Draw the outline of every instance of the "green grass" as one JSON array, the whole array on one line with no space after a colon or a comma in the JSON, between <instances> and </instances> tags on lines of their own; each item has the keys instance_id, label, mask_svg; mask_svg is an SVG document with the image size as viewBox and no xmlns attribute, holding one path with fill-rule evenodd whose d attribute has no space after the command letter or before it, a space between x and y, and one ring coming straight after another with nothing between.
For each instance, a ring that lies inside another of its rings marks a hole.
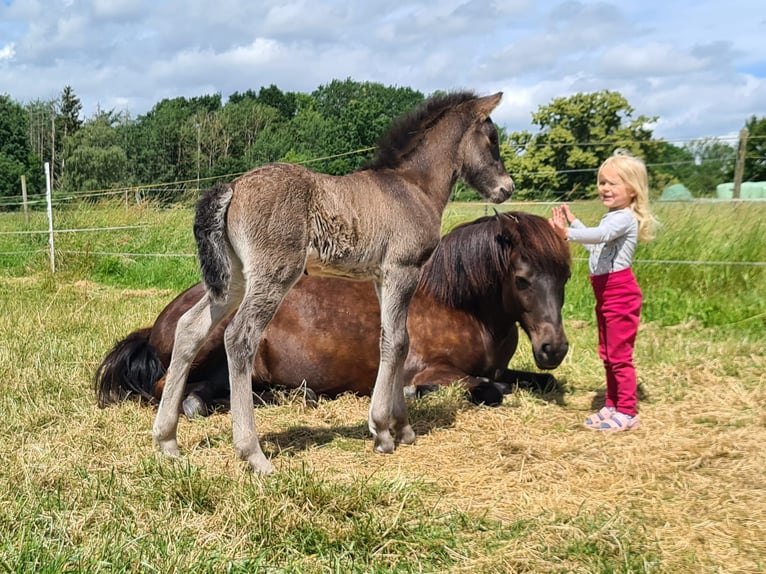
<instances>
[{"instance_id":1,"label":"green grass","mask_svg":"<svg viewBox=\"0 0 766 574\"><path fill-rule=\"evenodd\" d=\"M161 209L152 206L127 208L116 204L109 204L99 207L78 204L54 210L55 229L60 230L104 228L117 228L111 230L74 233L61 232L55 234L54 240L56 249L55 259L56 273L62 277L97 281L104 284L135 288L183 289L199 280L194 241L192 235L193 209L188 207ZM47 232L28 235L0 234L0 263L3 275L19 277L38 274L50 270L50 264ZM0 231L47 231L48 223L44 213L32 212L28 224L24 224L23 215L18 213L0 213Z\"/></svg>"},{"instance_id":2,"label":"green grass","mask_svg":"<svg viewBox=\"0 0 766 574\"><path fill-rule=\"evenodd\" d=\"M489 526L480 519L459 513L441 514L426 506L419 494L424 485L395 483L374 477L350 484L305 468L288 470L265 482L251 476L243 482L211 476L191 464L146 459L130 473L118 475L113 471L94 472L85 465L72 470L82 481L74 497L70 484L44 484L38 495L17 499L14 506L4 512L4 518L23 527L12 535L5 529L2 543L3 567L12 572L99 572L174 571L183 572L252 571L281 563L280 572L440 572L451 564L450 552L469 552L472 534ZM418 554L408 552L415 545Z\"/></svg>"}]
</instances>

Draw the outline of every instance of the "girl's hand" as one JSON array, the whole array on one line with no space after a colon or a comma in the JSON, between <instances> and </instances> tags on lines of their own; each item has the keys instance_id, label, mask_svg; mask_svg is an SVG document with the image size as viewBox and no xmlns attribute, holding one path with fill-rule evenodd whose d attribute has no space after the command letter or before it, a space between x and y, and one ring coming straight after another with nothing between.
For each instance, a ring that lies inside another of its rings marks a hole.
<instances>
[{"instance_id":1,"label":"girl's hand","mask_svg":"<svg viewBox=\"0 0 766 574\"><path fill-rule=\"evenodd\" d=\"M572 213L572 212L567 204L562 204L561 209L565 218L567 224L570 224L578 218Z\"/></svg>"},{"instance_id":2,"label":"girl's hand","mask_svg":"<svg viewBox=\"0 0 766 574\"><path fill-rule=\"evenodd\" d=\"M559 236L566 240L568 236L567 223L566 217L562 208L558 208L554 207L552 210L552 216L548 220L549 223Z\"/></svg>"}]
</instances>

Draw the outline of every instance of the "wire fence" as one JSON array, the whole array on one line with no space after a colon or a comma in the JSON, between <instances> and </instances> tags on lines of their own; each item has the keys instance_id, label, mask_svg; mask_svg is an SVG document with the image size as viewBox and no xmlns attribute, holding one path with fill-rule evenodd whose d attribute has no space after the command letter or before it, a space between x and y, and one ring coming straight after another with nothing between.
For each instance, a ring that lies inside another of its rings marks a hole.
<instances>
[{"instance_id":1,"label":"wire fence","mask_svg":"<svg viewBox=\"0 0 766 574\"><path fill-rule=\"evenodd\" d=\"M0 231L0 237L12 236L27 237L48 235L51 239L47 248L31 245L27 248L10 251L0 251L0 256L27 256L48 253L51 261L51 269L55 274L55 254L106 257L177 259L197 258L196 252L142 252L131 250L113 250L57 248L56 237L60 235L73 234L104 234L112 232L121 232L146 231L152 227L148 224L104 226L99 227L66 228L56 229L54 224L55 218L50 225L50 229ZM679 259L637 259L633 261L637 265L658 265L730 267L766 267L766 261L687 260ZM536 207L558 205L558 202L514 202L503 205L507 206L523 206L529 209ZM475 207L484 207L485 214L497 206L493 204L474 202ZM573 261L587 261L587 258L574 257ZM732 200L717 200L723 203Z\"/></svg>"},{"instance_id":2,"label":"wire fence","mask_svg":"<svg viewBox=\"0 0 766 574\"><path fill-rule=\"evenodd\" d=\"M127 208L132 198L137 203L150 197L153 192L184 191L199 191L201 185L216 181L228 181L242 174L234 173L209 177L123 187L116 189L100 189L52 196L49 167L46 162L46 194L23 197L7 197L0 201L0 209L23 206L26 214L26 208L31 205L46 204L48 219L48 229L0 231L0 236L16 235L25 236L48 235L48 249L52 271L55 272L56 237L63 234L92 233L102 233L146 229L147 225L130 225L55 229L52 206L78 201L118 197L123 198ZM108 256L124 257L185 258L197 257L195 253L158 253L119 251L63 249L59 253L71 255ZM635 260L635 264L694 265L725 266L748 266L755 267L766 266L766 262L754 261L747 262L737 261L642 260ZM36 246L28 249L9 251L0 251L1 256L38 254L47 250ZM308 160L301 163L312 163L343 156L365 153L375 148L364 148L330 156ZM555 201L524 202L524 205L557 205ZM563 173L559 170L549 169L526 175ZM566 172L596 172L597 168L570 169ZM695 161L672 162L672 165L695 163ZM651 167L671 165L670 163L651 164ZM485 206L485 215L490 204L477 204ZM589 145L600 145L597 141Z\"/></svg>"}]
</instances>

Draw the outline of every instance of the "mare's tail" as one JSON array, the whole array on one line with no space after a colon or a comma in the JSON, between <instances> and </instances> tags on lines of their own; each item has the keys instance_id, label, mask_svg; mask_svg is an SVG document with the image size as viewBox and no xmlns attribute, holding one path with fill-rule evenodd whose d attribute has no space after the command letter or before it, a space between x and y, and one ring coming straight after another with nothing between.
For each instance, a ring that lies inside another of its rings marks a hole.
<instances>
[{"instance_id":1,"label":"mare's tail","mask_svg":"<svg viewBox=\"0 0 766 574\"><path fill-rule=\"evenodd\" d=\"M124 339L116 343L100 364L93 379L99 407L103 408L110 404L133 398L151 403L156 403L154 392L155 383L165 374L165 368L159 359L155 349L149 342L150 328L145 328L133 332Z\"/></svg>"},{"instance_id":2,"label":"mare's tail","mask_svg":"<svg viewBox=\"0 0 766 574\"><path fill-rule=\"evenodd\" d=\"M222 299L226 296L231 276L231 263L228 252L228 242L226 234L226 216L233 192L233 187L229 184L221 184L208 191L202 199L198 202L194 224L194 234L198 248L199 261L203 279L209 294L216 299Z\"/></svg>"}]
</instances>

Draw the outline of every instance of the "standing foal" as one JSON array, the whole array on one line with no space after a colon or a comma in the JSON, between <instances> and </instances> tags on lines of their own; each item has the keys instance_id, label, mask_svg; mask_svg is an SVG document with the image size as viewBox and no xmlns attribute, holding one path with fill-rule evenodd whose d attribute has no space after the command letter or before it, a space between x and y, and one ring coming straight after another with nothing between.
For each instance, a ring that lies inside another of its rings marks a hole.
<instances>
[{"instance_id":1,"label":"standing foal","mask_svg":"<svg viewBox=\"0 0 766 574\"><path fill-rule=\"evenodd\" d=\"M411 444L416 436L409 423L402 388L403 365L408 351L407 310L422 268L439 241L442 213L455 183L462 179L496 204L510 198L514 185L500 158L497 131L489 116L503 94L479 97L469 91L435 96L397 121L381 139L376 157L363 169L341 177L317 173L295 164L271 164L254 169L230 183L213 188L198 204L194 228L206 295L178 321L172 357L153 429L154 439L163 453L178 457L177 424L185 383L190 367L207 334L232 310L237 309L224 334L230 381L234 450L258 473L270 474L274 469L260 447L255 427L251 386L252 361L262 334L286 294L305 271L374 281L381 309L380 363L369 410L369 426L377 453L392 453L397 443Z\"/></svg>"}]
</instances>

